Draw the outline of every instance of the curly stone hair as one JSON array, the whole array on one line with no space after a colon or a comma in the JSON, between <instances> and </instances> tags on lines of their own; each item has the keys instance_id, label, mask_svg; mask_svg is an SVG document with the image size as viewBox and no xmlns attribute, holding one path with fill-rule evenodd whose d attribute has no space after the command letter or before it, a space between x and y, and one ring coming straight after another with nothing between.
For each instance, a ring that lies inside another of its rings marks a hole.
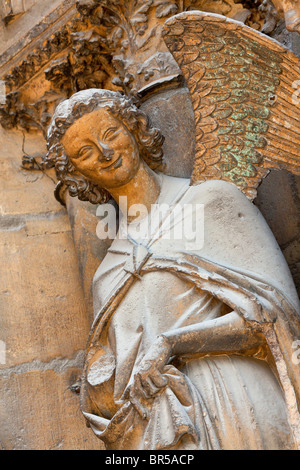
<instances>
[{"instance_id":1,"label":"curly stone hair","mask_svg":"<svg viewBox=\"0 0 300 470\"><path fill-rule=\"evenodd\" d=\"M88 201L94 204L99 204L107 202L110 198L108 191L93 183L78 172L65 153L61 140L66 132L74 122L84 115L103 107L111 112L112 115L120 120L134 137L139 149L140 155L151 169L156 169L162 164L163 158L162 146L164 138L158 129L152 127L148 118L142 111L138 109L130 99L120 93L107 90L97 89L89 89L74 94L71 98L60 103L57 107L51 121L47 135L47 143L48 151L45 163L46 168L55 167L56 173L60 184L65 184L69 191L70 195L84 201Z\"/></svg>"}]
</instances>

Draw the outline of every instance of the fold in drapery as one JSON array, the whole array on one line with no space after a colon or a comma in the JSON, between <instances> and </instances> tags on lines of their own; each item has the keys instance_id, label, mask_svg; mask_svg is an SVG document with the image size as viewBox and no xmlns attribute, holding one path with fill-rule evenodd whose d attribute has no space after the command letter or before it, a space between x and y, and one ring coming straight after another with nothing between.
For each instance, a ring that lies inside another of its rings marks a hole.
<instances>
[{"instance_id":1,"label":"fold in drapery","mask_svg":"<svg viewBox=\"0 0 300 470\"><path fill-rule=\"evenodd\" d=\"M172 365L167 365L162 372L168 381L168 385L162 392L157 395L151 404L151 415L148 421L142 420L129 402L125 403L110 421L85 412L84 414L96 435L108 444L108 449L112 448L116 450L130 447L139 450L158 450L175 448L181 438L185 435L185 449L214 449L219 448L218 441L204 403L195 387L188 378Z\"/></svg>"},{"instance_id":2,"label":"fold in drapery","mask_svg":"<svg viewBox=\"0 0 300 470\"><path fill-rule=\"evenodd\" d=\"M95 282L97 296L106 299L99 306L88 344L81 397L82 410L95 433L106 442L108 448L169 448L184 441L184 445L199 448L220 448L222 439L218 435L218 424L213 418L212 408L218 409L218 400L223 400L222 412L219 418L226 420L226 415L243 417L242 391L257 386L254 382L259 376L259 383L267 383L256 392L264 398L270 392L270 403L264 402L271 416L273 403L283 402L278 391L274 391L279 382L271 376L270 368L261 370L262 361L253 362L250 368L243 366L252 359L247 356L240 359L232 357L232 362L235 366L230 370L228 387L240 387L230 410L226 401L226 394L220 396L215 392L215 402L211 402L209 394L203 397L201 391L202 383L189 377L189 364L196 364L196 370L204 370L209 376L206 381L213 388L213 366L206 368L202 365L210 358L200 363L190 357L180 358L184 366L179 370L172 366L173 373L168 376L173 388L167 387L153 401L149 421L142 420L126 398L126 393L143 353L155 335L174 327L174 323L167 323L165 319L176 314L176 303L170 304L170 297L174 294L168 291L169 275L181 279L188 293L195 287L199 297L208 296L238 312L246 321L259 323L271 351L288 409L289 424L295 439L299 443L299 365L292 362L293 351L292 346L299 333L299 314L289 298L278 286L285 286L285 269L275 245L266 251L265 260L277 259L271 266L282 266L282 272L273 286L261 257L265 246L257 250L257 274L245 270L250 261L241 252L234 258L234 248L227 240L217 238L218 247L223 245L223 262L215 262L214 239L215 233L208 232L208 249L202 253L186 252L181 243L162 245L159 235L145 242L129 239L113 244L108 255L107 263L103 265ZM247 205L235 189L221 186L222 192L204 191L204 183L199 190L185 188L179 198L184 202L201 202L201 190L206 198L206 211L209 229L209 210L213 225L216 205L223 218L222 223L229 227L232 219L233 201L246 212ZM253 244L259 235L253 235L253 221L266 236L270 236L260 219L256 220L251 208L248 222L238 227L244 238L245 243ZM276 437L265 445L254 437L259 428L259 415L253 422L252 435L244 434L242 445L247 446L247 438L254 448L276 446ZM157 331L151 323L151 302L154 307L159 300L160 290L165 291L168 302L153 312L166 329ZM243 370L258 371L249 382ZM216 367L228 367L224 361L216 358ZM97 362L98 378L90 374ZM162 422L159 417L164 417L164 431L156 424ZM116 361L116 368L112 366L113 360L107 359L107 355L112 355ZM232 259L238 261L235 267L224 259ZM249 417L252 409L251 399L248 395ZM180 294L178 299L187 295L177 286ZM214 380L221 380L221 375L216 373ZM195 303L195 296L189 295L190 301ZM150 337L147 331L146 326L150 326ZM140 254L134 257L134 250ZM194 317L194 323L201 320ZM222 386L216 382L216 389ZM209 401L211 408L206 410ZM231 238L227 229L226 236ZM180 388L180 379L184 385Z\"/></svg>"},{"instance_id":3,"label":"fold in drapery","mask_svg":"<svg viewBox=\"0 0 300 470\"><path fill-rule=\"evenodd\" d=\"M299 386L300 370L299 365L292 363L289 353L299 327L297 313L280 292L247 274L243 274L186 253L184 259L179 263L174 259L151 256L140 270L141 276L153 271L169 271L190 282L194 282L203 292L207 292L231 307L247 320L260 323L277 366L277 370L289 410L289 421L296 443L299 438L299 409L297 403L299 399ZM143 422L130 404L125 403L112 419L101 423L87 413L86 416L97 435L109 443L108 447L113 445L109 438L117 431L119 438L113 441L122 448L124 439L133 442L137 435L137 428L143 437L137 441L137 445L147 449L169 449L185 435L189 435L192 448L215 449L220 447L213 426L205 409L205 404L198 390L186 376L172 366L168 379L169 386L153 401L150 422ZM116 309L134 282L134 276L128 275L119 289L118 295L109 301L94 326L91 336L90 351L106 343L107 326ZM171 430L169 435L158 423L170 423L167 429ZM110 379L114 379L113 370ZM100 376L104 372L99 370ZM132 438L129 437L132 429Z\"/></svg>"}]
</instances>

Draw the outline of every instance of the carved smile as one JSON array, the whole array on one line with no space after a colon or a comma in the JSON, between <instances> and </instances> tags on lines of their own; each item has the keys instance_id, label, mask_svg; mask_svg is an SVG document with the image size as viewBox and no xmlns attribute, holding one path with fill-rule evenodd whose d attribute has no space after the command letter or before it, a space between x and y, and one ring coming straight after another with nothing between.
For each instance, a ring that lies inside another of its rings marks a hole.
<instances>
[{"instance_id":1,"label":"carved smile","mask_svg":"<svg viewBox=\"0 0 300 470\"><path fill-rule=\"evenodd\" d=\"M121 155L118 159L111 164L109 165L102 169L105 170L116 169L120 167L122 164L122 158Z\"/></svg>"}]
</instances>

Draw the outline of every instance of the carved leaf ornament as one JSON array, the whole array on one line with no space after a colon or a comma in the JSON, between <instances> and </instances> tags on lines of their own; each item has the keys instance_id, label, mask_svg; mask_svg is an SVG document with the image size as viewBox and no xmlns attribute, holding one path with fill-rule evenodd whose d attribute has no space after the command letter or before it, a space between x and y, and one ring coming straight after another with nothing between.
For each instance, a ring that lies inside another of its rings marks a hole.
<instances>
[{"instance_id":1,"label":"carved leaf ornament","mask_svg":"<svg viewBox=\"0 0 300 470\"><path fill-rule=\"evenodd\" d=\"M104 88L122 90L128 95L136 97L139 91L162 76L178 74L178 69L161 42L160 32L165 19L169 16L188 10L203 10L232 16L237 12L244 11L244 3L236 0L76 0L76 8L78 13L44 42L40 43L36 48L31 46L21 55L22 60L0 79L5 81L7 96L7 104L0 105L0 122L6 128L21 127L28 131L47 127L46 115L51 115L53 111L52 97L45 114L40 116L35 104L25 99L29 110L25 112L23 100L25 91L33 89L41 74L45 73L45 77L41 77L47 90L57 94L57 102L70 96L77 91L89 88ZM253 8L247 4L251 18L248 22L251 26L260 28L264 21L257 6L262 2L258 0ZM44 102L47 95L36 99ZM157 52L154 58L153 51ZM45 109L41 105L40 110Z\"/></svg>"},{"instance_id":2,"label":"carved leaf ornament","mask_svg":"<svg viewBox=\"0 0 300 470\"><path fill-rule=\"evenodd\" d=\"M163 33L166 44L180 67L188 86L192 100L196 127L196 154L191 183L195 184L211 179L221 179L234 183L252 200L256 195L256 188L271 168L284 168L296 174L300 174L300 127L299 104L297 90L300 86L300 61L294 54L286 49L276 41L240 23L218 15L195 12L185 12L168 19L165 25Z\"/></svg>"}]
</instances>

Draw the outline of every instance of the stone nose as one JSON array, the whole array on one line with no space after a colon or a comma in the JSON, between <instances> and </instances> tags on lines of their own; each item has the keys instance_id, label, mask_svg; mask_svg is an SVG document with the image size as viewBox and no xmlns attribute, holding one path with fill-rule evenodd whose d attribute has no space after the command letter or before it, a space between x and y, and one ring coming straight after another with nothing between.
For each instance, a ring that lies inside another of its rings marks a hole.
<instances>
[{"instance_id":1,"label":"stone nose","mask_svg":"<svg viewBox=\"0 0 300 470\"><path fill-rule=\"evenodd\" d=\"M98 141L98 142L100 153L98 160L101 162L105 161L109 161L113 159L114 153L113 149L110 148L102 142Z\"/></svg>"}]
</instances>

